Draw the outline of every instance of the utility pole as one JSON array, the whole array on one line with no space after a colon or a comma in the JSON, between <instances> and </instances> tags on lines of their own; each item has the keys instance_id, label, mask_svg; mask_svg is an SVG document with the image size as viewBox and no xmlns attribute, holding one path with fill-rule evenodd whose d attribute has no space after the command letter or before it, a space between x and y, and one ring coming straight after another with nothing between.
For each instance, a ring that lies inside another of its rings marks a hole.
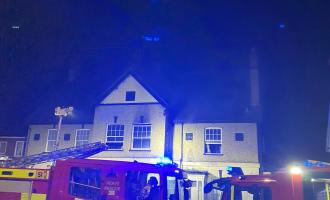
<instances>
[{"instance_id":1,"label":"utility pole","mask_svg":"<svg viewBox=\"0 0 330 200\"><path fill-rule=\"evenodd\" d=\"M59 117L57 132L57 136L56 139L55 148L53 149L58 150L59 148L60 132L61 127L62 123L63 117L65 117L72 114L73 110L73 107L61 108L62 107L57 107L56 106L54 115Z\"/></svg>"}]
</instances>

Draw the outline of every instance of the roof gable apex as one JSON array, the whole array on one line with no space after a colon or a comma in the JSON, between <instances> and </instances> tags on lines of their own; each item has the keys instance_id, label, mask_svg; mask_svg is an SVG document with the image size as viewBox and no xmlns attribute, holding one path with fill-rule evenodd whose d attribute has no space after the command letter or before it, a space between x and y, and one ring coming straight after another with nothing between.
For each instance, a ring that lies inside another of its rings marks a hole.
<instances>
[{"instance_id":1,"label":"roof gable apex","mask_svg":"<svg viewBox=\"0 0 330 200\"><path fill-rule=\"evenodd\" d=\"M129 73L119 79L106 93L104 96L105 96L100 103L101 104L125 104L148 103L159 103L163 105L164 106L166 106L166 103L158 96L153 93L145 84L140 81L141 80L131 73Z\"/></svg>"}]
</instances>

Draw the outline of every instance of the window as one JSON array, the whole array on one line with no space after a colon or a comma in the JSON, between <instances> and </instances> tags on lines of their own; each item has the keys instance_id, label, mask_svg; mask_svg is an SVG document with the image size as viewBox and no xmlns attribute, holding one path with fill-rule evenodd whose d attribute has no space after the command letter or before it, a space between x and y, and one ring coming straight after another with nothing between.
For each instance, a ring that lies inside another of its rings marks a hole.
<instances>
[{"instance_id":1,"label":"window","mask_svg":"<svg viewBox=\"0 0 330 200\"><path fill-rule=\"evenodd\" d=\"M126 94L126 101L135 101L135 91L127 91Z\"/></svg>"},{"instance_id":2,"label":"window","mask_svg":"<svg viewBox=\"0 0 330 200\"><path fill-rule=\"evenodd\" d=\"M72 167L70 171L69 188L69 194L70 194L77 197L87 199L101 199L100 190L101 181L100 176L100 169L89 168L73 167Z\"/></svg>"},{"instance_id":3,"label":"window","mask_svg":"<svg viewBox=\"0 0 330 200\"><path fill-rule=\"evenodd\" d=\"M221 146L222 142L221 137L221 129L219 128L206 128L205 131L205 141L204 150L205 154L220 154L221 152Z\"/></svg>"},{"instance_id":4,"label":"window","mask_svg":"<svg viewBox=\"0 0 330 200\"><path fill-rule=\"evenodd\" d=\"M123 145L124 137L124 125L114 124L116 125L108 125L107 130L107 135L106 144L108 145L109 149L122 149Z\"/></svg>"},{"instance_id":5,"label":"window","mask_svg":"<svg viewBox=\"0 0 330 200\"><path fill-rule=\"evenodd\" d=\"M46 148L46 152L48 152L56 150L56 146L57 134L57 129L49 129L48 132L47 143Z\"/></svg>"},{"instance_id":6,"label":"window","mask_svg":"<svg viewBox=\"0 0 330 200\"><path fill-rule=\"evenodd\" d=\"M186 133L186 140L193 140L193 133Z\"/></svg>"},{"instance_id":7,"label":"window","mask_svg":"<svg viewBox=\"0 0 330 200\"><path fill-rule=\"evenodd\" d=\"M40 134L36 133L35 135L34 133L34 139L32 140L36 141L39 141L40 139Z\"/></svg>"},{"instance_id":8,"label":"window","mask_svg":"<svg viewBox=\"0 0 330 200\"><path fill-rule=\"evenodd\" d=\"M7 143L6 141L0 141L0 154L5 154L6 153Z\"/></svg>"},{"instance_id":9,"label":"window","mask_svg":"<svg viewBox=\"0 0 330 200\"><path fill-rule=\"evenodd\" d=\"M244 141L244 133L235 133L235 141Z\"/></svg>"},{"instance_id":10,"label":"window","mask_svg":"<svg viewBox=\"0 0 330 200\"><path fill-rule=\"evenodd\" d=\"M133 149L147 150L150 149L150 143L151 125L149 124L135 124L137 125L133 125Z\"/></svg>"},{"instance_id":11,"label":"window","mask_svg":"<svg viewBox=\"0 0 330 200\"><path fill-rule=\"evenodd\" d=\"M89 140L89 136L90 130L88 129L78 129L76 132L76 146L85 145L83 144L88 144Z\"/></svg>"},{"instance_id":12,"label":"window","mask_svg":"<svg viewBox=\"0 0 330 200\"><path fill-rule=\"evenodd\" d=\"M71 134L67 133L65 133L64 136L64 141L70 141Z\"/></svg>"},{"instance_id":13,"label":"window","mask_svg":"<svg viewBox=\"0 0 330 200\"><path fill-rule=\"evenodd\" d=\"M22 157L24 153L24 146L25 142L23 141L16 141L14 156L15 157Z\"/></svg>"}]
</instances>

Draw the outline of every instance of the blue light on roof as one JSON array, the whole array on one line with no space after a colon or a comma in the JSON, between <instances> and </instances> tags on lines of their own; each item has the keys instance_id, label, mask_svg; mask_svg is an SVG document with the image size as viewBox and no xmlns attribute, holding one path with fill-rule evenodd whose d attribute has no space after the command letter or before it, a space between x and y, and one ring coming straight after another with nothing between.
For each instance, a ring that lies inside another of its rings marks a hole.
<instances>
[{"instance_id":1,"label":"blue light on roof","mask_svg":"<svg viewBox=\"0 0 330 200\"><path fill-rule=\"evenodd\" d=\"M230 166L229 166L226 168L227 172L230 172L234 169Z\"/></svg>"},{"instance_id":2,"label":"blue light on roof","mask_svg":"<svg viewBox=\"0 0 330 200\"><path fill-rule=\"evenodd\" d=\"M173 163L172 160L166 157L161 157L163 158L158 158L157 160L157 164L161 164L165 165L168 164L172 164Z\"/></svg>"}]
</instances>

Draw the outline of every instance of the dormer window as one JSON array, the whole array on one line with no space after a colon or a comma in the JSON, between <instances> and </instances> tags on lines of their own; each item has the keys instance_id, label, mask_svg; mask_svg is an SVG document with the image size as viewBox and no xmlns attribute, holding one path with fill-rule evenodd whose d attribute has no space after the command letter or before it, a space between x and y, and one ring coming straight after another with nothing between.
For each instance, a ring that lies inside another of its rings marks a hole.
<instances>
[{"instance_id":1,"label":"dormer window","mask_svg":"<svg viewBox=\"0 0 330 200\"><path fill-rule=\"evenodd\" d=\"M126 101L135 101L135 91L127 91L126 94Z\"/></svg>"}]
</instances>

